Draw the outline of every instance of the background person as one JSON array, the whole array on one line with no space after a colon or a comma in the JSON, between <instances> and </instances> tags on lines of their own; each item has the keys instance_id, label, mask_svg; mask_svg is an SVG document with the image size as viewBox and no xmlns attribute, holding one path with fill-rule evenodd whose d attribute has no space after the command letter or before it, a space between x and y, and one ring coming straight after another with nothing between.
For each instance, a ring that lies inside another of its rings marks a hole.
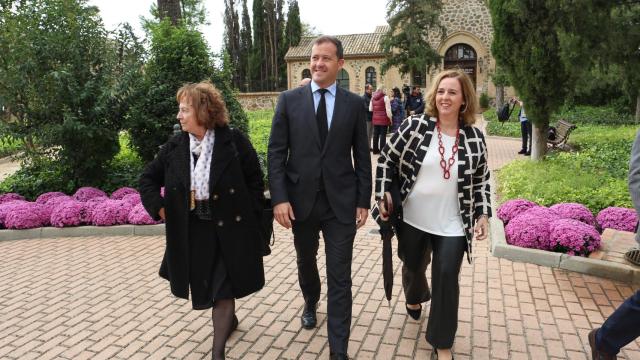
<instances>
[{"instance_id":1,"label":"background person","mask_svg":"<svg viewBox=\"0 0 640 360\"><path fill-rule=\"evenodd\" d=\"M401 123L404 118L404 110L402 98L400 90L395 86L390 93L391 98L390 103L392 115L392 126L391 131L392 133L396 132L399 128Z\"/></svg>"},{"instance_id":2,"label":"background person","mask_svg":"<svg viewBox=\"0 0 640 360\"><path fill-rule=\"evenodd\" d=\"M407 109L408 115L419 115L424 113L425 105L424 100L422 96L421 90L419 86L413 86L412 92L407 100Z\"/></svg>"},{"instance_id":3,"label":"background person","mask_svg":"<svg viewBox=\"0 0 640 360\"><path fill-rule=\"evenodd\" d=\"M386 136L389 125L391 125L391 119L392 115L389 97L385 95L383 88L379 88L373 95L368 110L372 112L372 123L374 127L373 140L373 154L379 154L380 150L386 145Z\"/></svg>"},{"instance_id":4,"label":"background person","mask_svg":"<svg viewBox=\"0 0 640 360\"><path fill-rule=\"evenodd\" d=\"M292 227L297 258L298 277L305 303L301 318L302 328L311 329L317 325L316 313L321 287L316 258L319 245L319 232L322 231L325 245L327 281L327 328L331 359L348 359L347 352L351 325L352 297L351 265L356 231L367 221L372 185L370 155L367 142L364 107L361 97L337 86L336 77L344 63L342 43L334 36L320 36L313 41L310 65L312 80L311 85L281 92L274 115L268 148L269 182L275 220L287 229Z\"/></svg>"},{"instance_id":5,"label":"background person","mask_svg":"<svg viewBox=\"0 0 640 360\"><path fill-rule=\"evenodd\" d=\"M523 101L519 99L515 98L511 100L518 103L520 107L518 115L518 118L520 122L521 128L522 143L521 150L517 153L529 156L531 154L532 136L532 126L531 122L527 118L525 110L523 106Z\"/></svg>"},{"instance_id":6,"label":"background person","mask_svg":"<svg viewBox=\"0 0 640 360\"><path fill-rule=\"evenodd\" d=\"M457 329L459 294L458 276L465 250L470 261L472 239L485 240L488 232L488 218L491 214L489 178L486 143L480 130L472 126L478 106L472 82L461 70L446 70L437 75L427 96L429 117L415 115L406 119L379 157L376 172L376 198L379 202L372 215L387 220L388 214L382 201L383 196L390 198L389 190L394 169L398 171L403 210L403 220L397 229L398 245L398 255L403 262L402 277L407 313L414 319L420 319L423 302L432 300L426 332L426 340L435 349L431 358L452 359L451 349ZM432 262L432 293L430 293L425 273L427 266Z\"/></svg>"},{"instance_id":7,"label":"background person","mask_svg":"<svg viewBox=\"0 0 640 360\"><path fill-rule=\"evenodd\" d=\"M262 173L255 150L244 134L229 127L228 113L220 92L209 82L185 85L178 90L177 99L179 106L178 119L184 132L172 137L161 149L156 158L147 165L140 179L140 191L142 202L149 215L156 220L164 219L166 224L166 247L159 274L169 281L172 294L188 300L190 288L193 309L200 310L212 308L213 336L213 359L224 359L226 340L239 323L235 313L235 300L257 291L263 287L265 281L259 227L262 210L264 185ZM165 188L164 197L160 194L161 186Z\"/></svg>"},{"instance_id":8,"label":"background person","mask_svg":"<svg viewBox=\"0 0 640 360\"><path fill-rule=\"evenodd\" d=\"M366 129L367 133L368 143L369 150L372 150L373 125L372 122L373 113L370 109L370 105L372 98L373 88L371 84L365 84L365 92L362 98L363 98L364 106L366 114L365 121L366 119Z\"/></svg>"}]
</instances>

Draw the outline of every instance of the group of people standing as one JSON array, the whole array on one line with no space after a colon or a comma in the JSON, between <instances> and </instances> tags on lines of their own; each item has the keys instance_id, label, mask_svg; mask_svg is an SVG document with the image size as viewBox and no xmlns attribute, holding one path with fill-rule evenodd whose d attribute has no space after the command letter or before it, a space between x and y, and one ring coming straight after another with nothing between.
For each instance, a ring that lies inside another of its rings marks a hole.
<instances>
[{"instance_id":1,"label":"group of people standing","mask_svg":"<svg viewBox=\"0 0 640 360\"><path fill-rule=\"evenodd\" d=\"M385 145L387 132L394 133L399 129L400 125L407 115L421 115L424 111L424 100L419 86L414 86L412 92L405 95L404 101L401 92L399 88L395 87L385 93L385 89L380 87L373 93L373 86L367 83L365 86L365 92L362 97L366 113L367 129L367 135L370 146L370 150L375 154L379 154L381 150Z\"/></svg>"},{"instance_id":2,"label":"group of people standing","mask_svg":"<svg viewBox=\"0 0 640 360\"><path fill-rule=\"evenodd\" d=\"M268 180L274 218L281 226L292 230L298 270L298 279L304 303L300 318L302 329L314 329L317 325L317 312L321 289L317 258L321 231L325 248L327 280L327 329L331 359L347 359L352 313L351 265L356 232L367 220L371 206L373 177L368 132L376 134L373 151L380 154L376 168L373 216L382 223L403 206L403 219L396 228L399 256L403 263L403 282L407 314L413 319L420 320L423 303L432 300L425 339L434 347L432 358L451 359L457 324L459 289L458 279L464 253L471 262L472 240L485 240L491 208L486 144L482 133L473 126L478 106L471 80L460 70L445 70L435 78L425 102L417 90L406 120L401 114L389 143L385 145L386 127L396 120L393 108L404 110L399 91L373 93L366 110L361 97L337 86L336 77L344 63L342 43L333 36L319 36L313 43L309 67L312 75L310 83L281 93L274 113L268 148ZM226 340L239 323L235 313L235 300L257 291L265 285L260 226L264 200L263 176L255 150L246 136L228 126L228 115L219 92L208 82L186 85L178 91L179 119L183 131L163 145L157 156L146 168L140 179L141 196L145 208L154 219L164 219L166 224L166 248L159 275L167 279L175 296L191 300L194 309L213 309L213 359L224 359ZM400 188L401 202L393 204L388 195L394 184ZM424 272L432 263L432 291ZM367 109L371 109L371 122L367 121ZM369 122L375 127L368 131Z\"/></svg>"}]
</instances>

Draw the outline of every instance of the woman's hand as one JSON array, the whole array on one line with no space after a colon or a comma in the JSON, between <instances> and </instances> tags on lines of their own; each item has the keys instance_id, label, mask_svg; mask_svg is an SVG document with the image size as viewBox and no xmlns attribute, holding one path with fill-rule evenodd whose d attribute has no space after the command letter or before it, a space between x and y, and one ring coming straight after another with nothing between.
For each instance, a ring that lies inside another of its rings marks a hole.
<instances>
[{"instance_id":1,"label":"woman's hand","mask_svg":"<svg viewBox=\"0 0 640 360\"><path fill-rule=\"evenodd\" d=\"M488 217L485 215L481 215L478 219L474 228L475 239L481 241L486 239L488 235Z\"/></svg>"},{"instance_id":2,"label":"woman's hand","mask_svg":"<svg viewBox=\"0 0 640 360\"><path fill-rule=\"evenodd\" d=\"M379 209L380 217L383 221L388 221L389 217L389 211L393 209L393 203L391 198L391 194L389 192L385 192L383 199L380 200L378 204ZM387 206L385 206L385 201L386 199ZM388 205L389 209L386 209Z\"/></svg>"},{"instance_id":3,"label":"woman's hand","mask_svg":"<svg viewBox=\"0 0 640 360\"><path fill-rule=\"evenodd\" d=\"M164 220L165 220L165 209L164 207L160 209L158 213L161 219Z\"/></svg>"}]
</instances>

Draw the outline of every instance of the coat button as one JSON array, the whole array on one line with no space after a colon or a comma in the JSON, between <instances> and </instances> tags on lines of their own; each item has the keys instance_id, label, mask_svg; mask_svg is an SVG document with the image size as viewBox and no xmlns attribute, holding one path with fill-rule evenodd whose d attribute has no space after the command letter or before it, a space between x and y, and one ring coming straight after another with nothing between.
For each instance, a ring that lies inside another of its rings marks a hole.
<instances>
[{"instance_id":1,"label":"coat button","mask_svg":"<svg viewBox=\"0 0 640 360\"><path fill-rule=\"evenodd\" d=\"M220 228L221 227L225 224L224 223L221 219L220 222L219 220L217 224Z\"/></svg>"},{"instance_id":2,"label":"coat button","mask_svg":"<svg viewBox=\"0 0 640 360\"><path fill-rule=\"evenodd\" d=\"M235 189L234 188L230 188L229 191L230 194L234 194L235 193Z\"/></svg>"},{"instance_id":3,"label":"coat button","mask_svg":"<svg viewBox=\"0 0 640 360\"><path fill-rule=\"evenodd\" d=\"M242 219L240 215L238 215L235 217L235 221L237 222L240 222Z\"/></svg>"},{"instance_id":4,"label":"coat button","mask_svg":"<svg viewBox=\"0 0 640 360\"><path fill-rule=\"evenodd\" d=\"M214 194L212 198L214 199L212 200L218 200L219 196L216 194Z\"/></svg>"}]
</instances>

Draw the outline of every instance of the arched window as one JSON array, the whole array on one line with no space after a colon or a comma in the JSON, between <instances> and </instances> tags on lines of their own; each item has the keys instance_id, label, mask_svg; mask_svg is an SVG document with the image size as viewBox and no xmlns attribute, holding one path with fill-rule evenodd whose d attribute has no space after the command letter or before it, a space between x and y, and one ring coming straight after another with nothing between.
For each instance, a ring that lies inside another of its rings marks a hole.
<instances>
[{"instance_id":1,"label":"arched window","mask_svg":"<svg viewBox=\"0 0 640 360\"><path fill-rule=\"evenodd\" d=\"M446 51L444 61L444 69L458 68L464 71L471 79L475 85L476 81L477 63L477 53L472 47L466 44L460 43L452 46Z\"/></svg>"},{"instance_id":2,"label":"arched window","mask_svg":"<svg viewBox=\"0 0 640 360\"><path fill-rule=\"evenodd\" d=\"M365 83L367 84L371 84L374 90L375 89L377 88L376 75L376 71L374 67L367 67L365 71Z\"/></svg>"},{"instance_id":3,"label":"arched window","mask_svg":"<svg viewBox=\"0 0 640 360\"><path fill-rule=\"evenodd\" d=\"M311 73L309 69L304 69L302 72L301 77L302 79L307 78L311 78Z\"/></svg>"},{"instance_id":4,"label":"arched window","mask_svg":"<svg viewBox=\"0 0 640 360\"><path fill-rule=\"evenodd\" d=\"M349 90L349 76L347 72L343 69L341 69L337 76L337 85L344 89Z\"/></svg>"}]
</instances>

